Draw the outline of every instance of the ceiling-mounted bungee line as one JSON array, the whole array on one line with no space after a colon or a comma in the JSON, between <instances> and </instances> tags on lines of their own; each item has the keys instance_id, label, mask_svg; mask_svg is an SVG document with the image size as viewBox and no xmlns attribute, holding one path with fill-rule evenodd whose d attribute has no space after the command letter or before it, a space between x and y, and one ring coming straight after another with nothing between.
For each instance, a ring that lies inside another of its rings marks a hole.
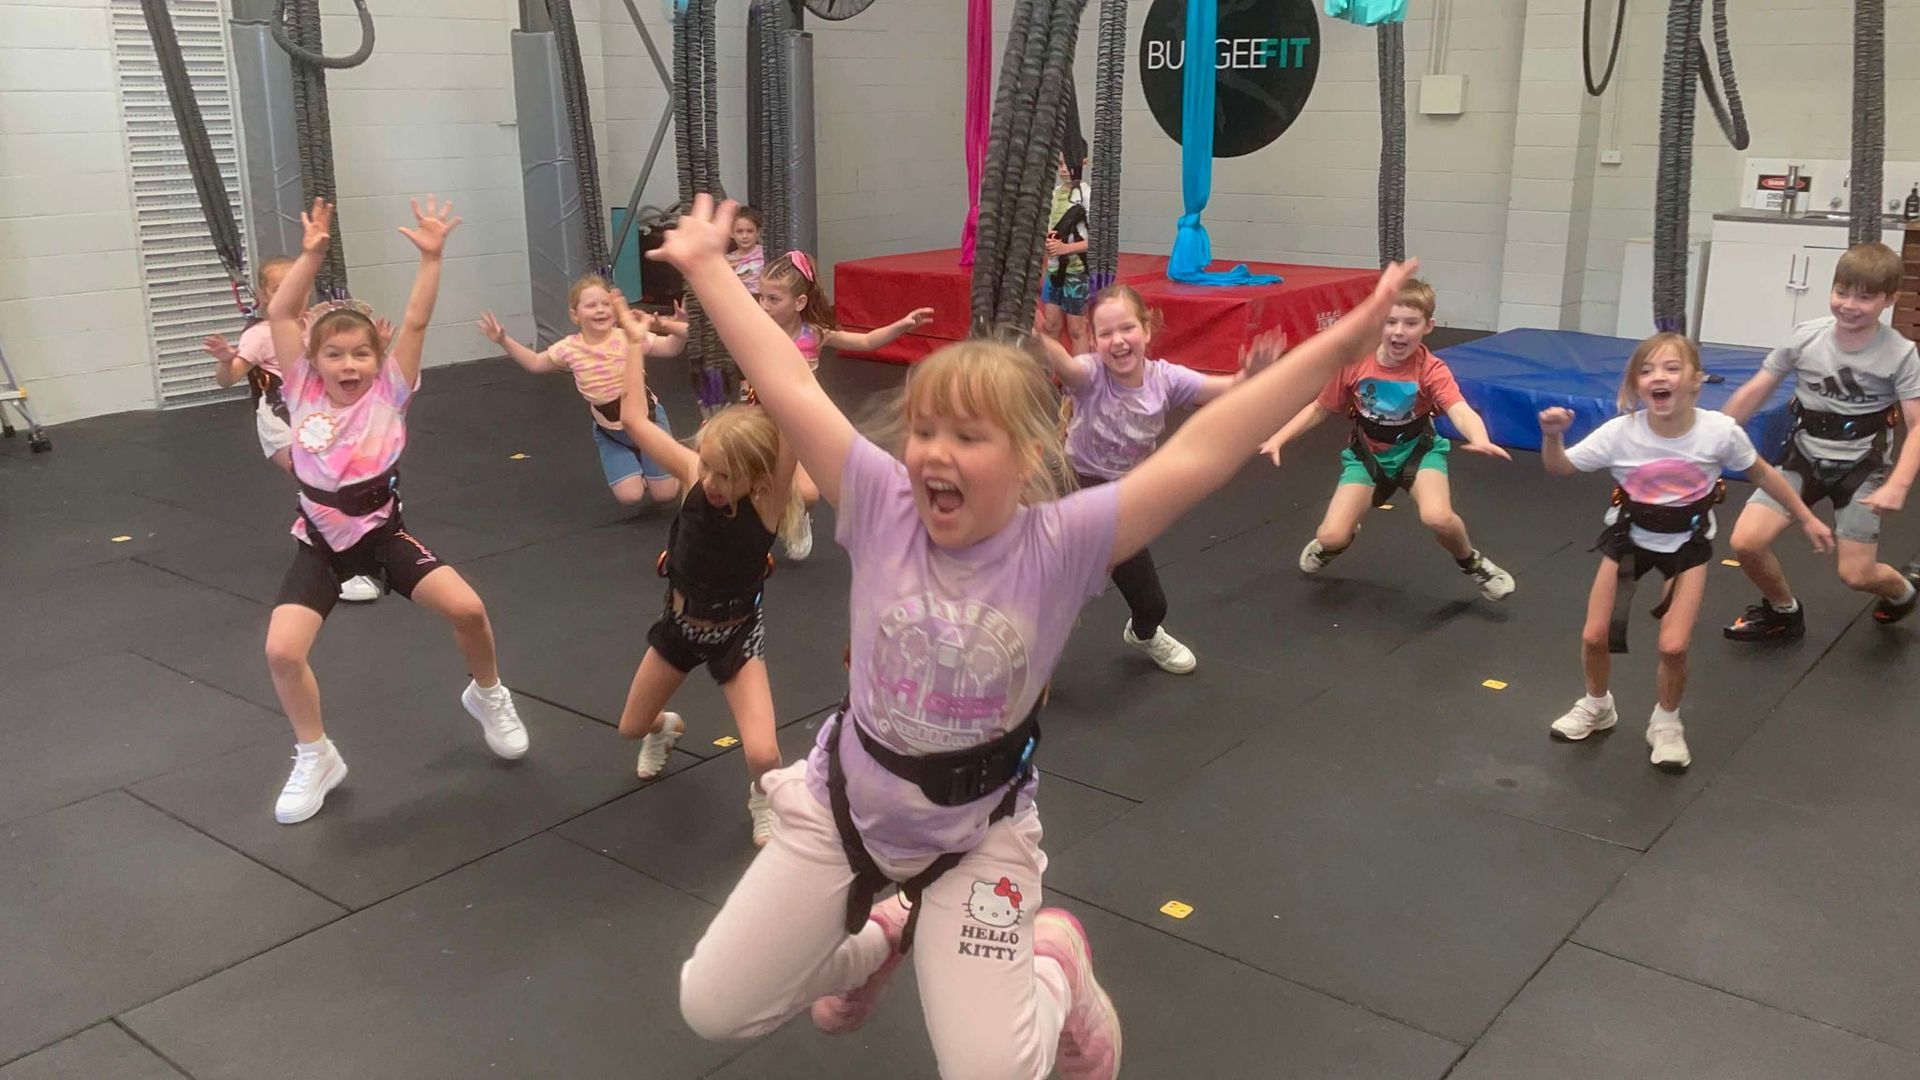
<instances>
[{"instance_id":1,"label":"ceiling-mounted bungee line","mask_svg":"<svg viewBox=\"0 0 1920 1080\"><path fill-rule=\"evenodd\" d=\"M696 194L709 193L717 200L726 197L720 175L715 0L677 0L673 31L672 96L674 115L676 162L681 212L690 207ZM739 371L722 348L718 337L697 298L689 292L684 298L689 322L689 372L703 412L713 412L734 398L739 382Z\"/></svg>"},{"instance_id":2,"label":"ceiling-mounted bungee line","mask_svg":"<svg viewBox=\"0 0 1920 1080\"><path fill-rule=\"evenodd\" d=\"M363 40L355 52L343 57L327 57L323 51L319 0L281 0L276 17L270 22L273 38L287 54L292 62L292 87L304 204L321 197L336 207L333 237L316 279L316 289L322 297L344 298L348 293L344 232L338 217L338 193L334 169L325 70L353 68L368 60L375 43L374 23L364 0L354 0Z\"/></svg>"},{"instance_id":3,"label":"ceiling-mounted bungee line","mask_svg":"<svg viewBox=\"0 0 1920 1080\"><path fill-rule=\"evenodd\" d=\"M1003 56L981 183L975 263L971 279L972 334L977 337L1024 333L1030 327L1038 299L1043 252L1060 150L1064 143L1073 57L1084 0L1020 0L1014 11Z\"/></svg>"},{"instance_id":4,"label":"ceiling-mounted bungee line","mask_svg":"<svg viewBox=\"0 0 1920 1080\"><path fill-rule=\"evenodd\" d=\"M1094 135L1091 150L1090 172L1094 180L1089 201L1089 248L1086 256L1091 294L1116 281L1118 274L1125 75L1127 19L1127 0L1101 0L1098 27L1095 80Z\"/></svg>"},{"instance_id":5,"label":"ceiling-mounted bungee line","mask_svg":"<svg viewBox=\"0 0 1920 1080\"><path fill-rule=\"evenodd\" d=\"M1406 176L1406 113L1404 23L1400 18L1378 23L1376 30L1379 84L1381 107L1381 142L1378 190L1377 224L1379 261L1383 267L1406 260L1405 229Z\"/></svg>"},{"instance_id":6,"label":"ceiling-mounted bungee line","mask_svg":"<svg viewBox=\"0 0 1920 1080\"><path fill-rule=\"evenodd\" d=\"M763 249L771 253L784 253L793 249L792 210L786 171L794 141L794 119L791 97L786 91L793 74L786 35L794 29L790 0L754 0L751 11L759 26L757 38L760 73L757 89L759 104L759 130L750 134L759 143L758 174L753 180L755 208L759 212Z\"/></svg>"},{"instance_id":7,"label":"ceiling-mounted bungee line","mask_svg":"<svg viewBox=\"0 0 1920 1080\"><path fill-rule=\"evenodd\" d=\"M254 299L246 271L245 245L199 106L191 86L190 77L165 0L142 0L141 6L194 187L217 254L231 282L236 303L243 312L252 312Z\"/></svg>"},{"instance_id":8,"label":"ceiling-mounted bungee line","mask_svg":"<svg viewBox=\"0 0 1920 1080\"><path fill-rule=\"evenodd\" d=\"M1884 0L1855 0L1853 72L1853 114L1849 181L1851 188L1849 235L1851 244L1880 242L1883 229L1881 205L1885 155L1884 77L1885 73Z\"/></svg>"},{"instance_id":9,"label":"ceiling-mounted bungee line","mask_svg":"<svg viewBox=\"0 0 1920 1080\"><path fill-rule=\"evenodd\" d=\"M585 253L589 265L604 275L610 275L612 270L608 239L608 224L600 182L597 151L592 128L591 108L577 30L570 0L544 0L552 27L559 64L560 81L569 130L569 139L575 164L576 183L584 232Z\"/></svg>"}]
</instances>

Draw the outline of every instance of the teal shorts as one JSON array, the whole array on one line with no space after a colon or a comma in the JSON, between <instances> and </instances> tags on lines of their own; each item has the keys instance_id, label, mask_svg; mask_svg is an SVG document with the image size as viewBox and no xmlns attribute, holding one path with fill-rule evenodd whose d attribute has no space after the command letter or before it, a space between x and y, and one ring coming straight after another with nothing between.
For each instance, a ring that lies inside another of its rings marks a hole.
<instances>
[{"instance_id":1,"label":"teal shorts","mask_svg":"<svg viewBox=\"0 0 1920 1080\"><path fill-rule=\"evenodd\" d=\"M1350 447L1342 450L1340 485L1357 484L1373 486L1374 482L1361 460ZM1415 439L1378 452L1376 456L1384 473L1390 476L1396 475L1408 457L1420 443ZM1448 471L1447 460L1451 444L1447 438L1436 436L1431 448L1421 462L1420 470L1436 470L1444 474Z\"/></svg>"}]
</instances>

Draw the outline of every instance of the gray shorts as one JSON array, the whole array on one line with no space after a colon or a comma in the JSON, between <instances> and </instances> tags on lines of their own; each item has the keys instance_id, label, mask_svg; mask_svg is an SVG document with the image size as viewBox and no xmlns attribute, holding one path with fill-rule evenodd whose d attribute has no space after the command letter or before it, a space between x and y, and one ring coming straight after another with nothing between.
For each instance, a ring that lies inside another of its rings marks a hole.
<instances>
[{"instance_id":1,"label":"gray shorts","mask_svg":"<svg viewBox=\"0 0 1920 1080\"><path fill-rule=\"evenodd\" d=\"M1881 528L1880 516L1864 504L1864 500L1884 483L1891 471L1889 466L1882 466L1872 472L1856 491L1846 507L1838 509L1834 515L1834 532L1838 539L1868 544L1878 544ZM1792 514L1763 490L1756 488L1748 505L1761 505L1790 519ZM1802 489L1803 478L1794 470L1780 468L1779 473L1798 494Z\"/></svg>"}]
</instances>

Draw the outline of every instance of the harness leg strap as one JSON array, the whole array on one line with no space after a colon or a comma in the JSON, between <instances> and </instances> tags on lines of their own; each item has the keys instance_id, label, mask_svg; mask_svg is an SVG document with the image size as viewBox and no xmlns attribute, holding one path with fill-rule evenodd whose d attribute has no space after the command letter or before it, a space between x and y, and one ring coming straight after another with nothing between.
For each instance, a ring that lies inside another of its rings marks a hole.
<instances>
[{"instance_id":1,"label":"harness leg strap","mask_svg":"<svg viewBox=\"0 0 1920 1080\"><path fill-rule=\"evenodd\" d=\"M1633 597L1637 586L1638 550L1629 550L1618 565L1615 595L1610 617L1608 638L1609 652L1615 654L1624 654L1628 652L1628 625Z\"/></svg>"}]
</instances>

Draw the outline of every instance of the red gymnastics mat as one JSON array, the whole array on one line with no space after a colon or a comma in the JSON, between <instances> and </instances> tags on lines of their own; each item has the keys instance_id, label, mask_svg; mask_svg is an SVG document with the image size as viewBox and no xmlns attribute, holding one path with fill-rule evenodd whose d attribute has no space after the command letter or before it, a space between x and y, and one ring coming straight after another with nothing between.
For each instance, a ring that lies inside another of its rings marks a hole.
<instances>
[{"instance_id":1,"label":"red gymnastics mat","mask_svg":"<svg viewBox=\"0 0 1920 1080\"><path fill-rule=\"evenodd\" d=\"M1250 262L1253 272L1279 275L1284 281L1272 285L1216 287L1177 284L1165 278L1166 256L1122 254L1119 279L1134 286L1163 317L1164 327L1151 348L1152 354L1201 371L1230 372L1238 362L1238 347L1270 329L1283 329L1296 344L1326 326L1368 295L1379 275L1375 269ZM969 326L971 269L959 266L957 248L841 262L835 269L835 305L840 324L849 330L862 331L888 324L918 306L932 306L936 312L931 324L874 353L861 355L896 363L912 363L942 345L965 338Z\"/></svg>"}]
</instances>

